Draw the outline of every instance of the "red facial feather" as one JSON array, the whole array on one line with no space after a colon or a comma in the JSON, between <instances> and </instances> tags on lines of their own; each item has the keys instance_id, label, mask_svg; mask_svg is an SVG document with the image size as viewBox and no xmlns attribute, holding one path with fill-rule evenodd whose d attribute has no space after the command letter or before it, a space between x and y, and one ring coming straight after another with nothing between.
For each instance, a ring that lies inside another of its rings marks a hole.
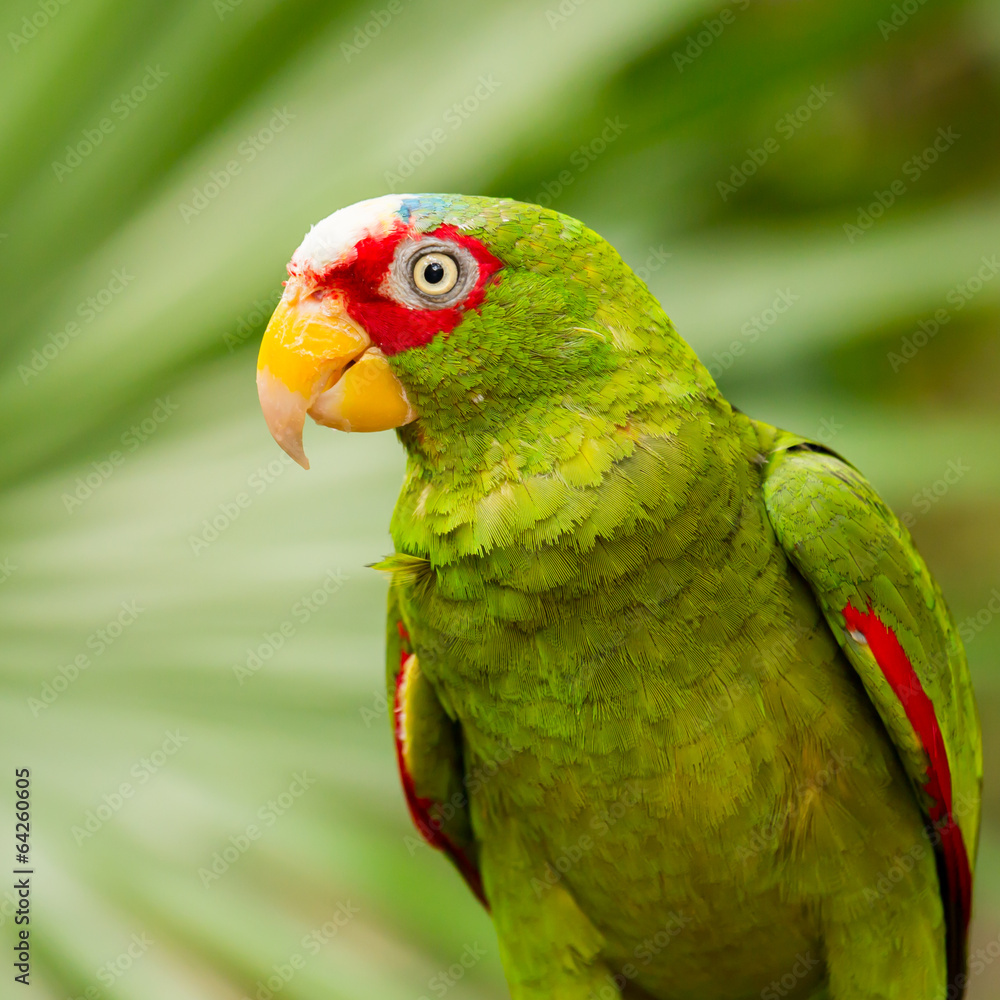
<instances>
[{"instance_id":1,"label":"red facial feather","mask_svg":"<svg viewBox=\"0 0 1000 1000\"><path fill-rule=\"evenodd\" d=\"M491 282L503 265L481 242L450 225L443 225L425 234L400 220L387 235L363 237L354 247L355 256L346 263L335 265L316 279L322 288L344 292L347 312L368 334L375 345L386 355L393 355L409 348L427 345L438 333L447 335L458 325L467 310L479 308L484 298L487 284ZM476 283L461 303L451 308L433 309L412 308L383 295L379 290L387 274L397 247L406 236L417 238L423 236L456 243L466 248L478 262L479 272Z\"/></svg>"}]
</instances>

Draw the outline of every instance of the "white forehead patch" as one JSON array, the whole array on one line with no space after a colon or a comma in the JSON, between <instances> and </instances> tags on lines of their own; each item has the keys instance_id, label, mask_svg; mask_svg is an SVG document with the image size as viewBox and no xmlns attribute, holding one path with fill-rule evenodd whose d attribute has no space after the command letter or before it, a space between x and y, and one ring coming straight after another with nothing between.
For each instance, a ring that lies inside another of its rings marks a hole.
<instances>
[{"instance_id":1,"label":"white forehead patch","mask_svg":"<svg viewBox=\"0 0 1000 1000\"><path fill-rule=\"evenodd\" d=\"M340 209L313 226L293 255L291 263L295 270L305 267L321 273L335 264L343 263L352 258L357 242L368 236L382 236L388 234L399 219L398 213L404 200L415 197L407 194L382 196L362 201Z\"/></svg>"}]
</instances>

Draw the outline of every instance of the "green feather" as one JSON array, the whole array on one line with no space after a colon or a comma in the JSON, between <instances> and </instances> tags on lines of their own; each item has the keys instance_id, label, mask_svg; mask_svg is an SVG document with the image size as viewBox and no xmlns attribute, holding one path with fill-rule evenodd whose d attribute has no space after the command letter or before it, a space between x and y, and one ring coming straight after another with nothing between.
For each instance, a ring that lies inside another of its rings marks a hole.
<instances>
[{"instance_id":1,"label":"green feather","mask_svg":"<svg viewBox=\"0 0 1000 1000\"><path fill-rule=\"evenodd\" d=\"M375 567L391 573L388 684L394 689L404 626L419 664L420 708L407 723L417 792L433 801L461 790L450 828L481 870L514 999L582 1000L618 994L674 1000L787 996L853 1000L932 1000L946 988L945 913L933 853L925 837L924 749L872 657L846 636L842 612L848 601L870 601L909 655L940 719L969 857L975 854L982 761L978 727L964 657L942 597L904 529L858 473L835 456L733 410L643 283L600 236L560 213L505 200L424 194L407 199L410 223L426 232L446 223L484 244L504 265L482 300L452 331L389 359L421 418L398 431L408 466L390 529L398 552Z\"/></svg>"}]
</instances>

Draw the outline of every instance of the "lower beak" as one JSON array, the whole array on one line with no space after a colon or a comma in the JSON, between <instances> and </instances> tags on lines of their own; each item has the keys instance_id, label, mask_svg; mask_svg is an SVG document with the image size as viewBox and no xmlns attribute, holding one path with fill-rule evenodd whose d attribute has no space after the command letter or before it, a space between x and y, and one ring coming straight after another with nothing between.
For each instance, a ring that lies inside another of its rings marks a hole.
<instances>
[{"instance_id":1,"label":"lower beak","mask_svg":"<svg viewBox=\"0 0 1000 1000\"><path fill-rule=\"evenodd\" d=\"M341 300L333 296L318 298L289 287L276 309L263 336L258 359L257 385L260 402L270 432L282 449L304 468L310 468L301 443L306 413L320 424L347 431L377 431L397 427L412 421L417 415L384 355L373 345L364 330L349 317Z\"/></svg>"}]
</instances>

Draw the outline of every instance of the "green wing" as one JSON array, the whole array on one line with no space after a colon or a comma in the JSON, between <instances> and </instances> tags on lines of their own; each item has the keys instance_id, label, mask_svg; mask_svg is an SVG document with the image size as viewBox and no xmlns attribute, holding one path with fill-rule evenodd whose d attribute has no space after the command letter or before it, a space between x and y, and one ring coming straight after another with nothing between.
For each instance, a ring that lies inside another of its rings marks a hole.
<instances>
[{"instance_id":1,"label":"green wing","mask_svg":"<svg viewBox=\"0 0 1000 1000\"><path fill-rule=\"evenodd\" d=\"M964 971L972 871L978 839L982 774L981 734L967 662L955 625L938 587L905 528L859 472L825 447L757 422L767 459L763 489L767 512L781 546L811 588L836 639L859 676L901 758L927 820L935 847L948 928L949 979Z\"/></svg>"},{"instance_id":2,"label":"green wing","mask_svg":"<svg viewBox=\"0 0 1000 1000\"><path fill-rule=\"evenodd\" d=\"M420 669L414 638L401 615L397 561L410 558L394 555L375 568L394 570L394 580L389 591L387 639L387 684L398 766L408 808L418 831L431 846L447 854L481 902L487 906L477 862L478 849L471 830L467 789L463 760L461 727L444 710L432 686Z\"/></svg>"}]
</instances>

